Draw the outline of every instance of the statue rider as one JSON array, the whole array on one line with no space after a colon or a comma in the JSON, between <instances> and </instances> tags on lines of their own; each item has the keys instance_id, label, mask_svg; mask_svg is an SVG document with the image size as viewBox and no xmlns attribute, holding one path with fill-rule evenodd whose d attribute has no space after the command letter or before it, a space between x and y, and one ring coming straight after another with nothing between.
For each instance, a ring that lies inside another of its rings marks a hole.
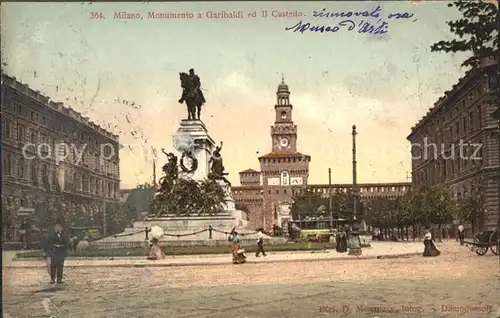
<instances>
[{"instance_id":1,"label":"statue rider","mask_svg":"<svg viewBox=\"0 0 500 318\"><path fill-rule=\"evenodd\" d=\"M196 89L200 97L201 103L204 104L206 103L203 93L201 89L201 81L199 76L195 74L195 73L194 69L190 69L189 72L189 77L193 85L193 89Z\"/></svg>"}]
</instances>

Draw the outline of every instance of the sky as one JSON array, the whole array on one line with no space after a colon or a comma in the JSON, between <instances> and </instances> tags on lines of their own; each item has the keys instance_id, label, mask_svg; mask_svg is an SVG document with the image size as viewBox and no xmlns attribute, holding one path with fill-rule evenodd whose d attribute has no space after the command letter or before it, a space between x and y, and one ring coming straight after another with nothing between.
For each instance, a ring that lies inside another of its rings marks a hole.
<instances>
[{"instance_id":1,"label":"sky","mask_svg":"<svg viewBox=\"0 0 500 318\"><path fill-rule=\"evenodd\" d=\"M283 75L290 89L294 123L298 126L298 151L312 156L308 183L328 183L328 168L332 169L332 183L352 183L351 126L357 125L358 182L407 182L411 170L410 145L406 138L411 128L466 71L460 67L465 55L429 52L434 42L453 38L445 21L457 19L460 14L445 1L415 2L398 1L384 2L317 2L297 2L141 3L1 3L1 51L3 71L56 101L63 102L119 136L124 147L120 152L121 188L129 188L152 180L153 148L157 149L159 165L167 161L159 149L173 150L172 138L187 110L177 102L181 94L178 73L194 68L201 79L207 102L202 111L202 119L216 143L224 141L223 160L232 184L239 184L239 172L248 168L259 170L258 156L272 151L270 128L274 120L275 93ZM356 28L350 31L345 27L337 32L294 32L285 30L299 22L334 26L347 18L357 24L367 21L376 25L387 21L387 33L378 35L358 33ZM322 18L313 16L313 11L338 12L372 12L377 6L381 6L380 17ZM194 13L195 19L148 19L148 12L165 13ZM209 19L206 12L243 11L244 19ZM113 19L115 12L139 13L143 19L131 20ZM274 12L301 12L301 17L271 17ZM412 18L387 19L392 13L408 13ZM268 18L260 17L263 10L268 11ZM257 18L247 17L255 10Z\"/></svg>"}]
</instances>

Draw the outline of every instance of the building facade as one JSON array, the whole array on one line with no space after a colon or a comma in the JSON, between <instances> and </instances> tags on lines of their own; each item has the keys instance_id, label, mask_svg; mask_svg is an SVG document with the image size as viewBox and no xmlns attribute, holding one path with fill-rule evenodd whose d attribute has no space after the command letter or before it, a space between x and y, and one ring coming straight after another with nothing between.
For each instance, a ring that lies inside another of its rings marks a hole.
<instances>
[{"instance_id":1,"label":"building facade","mask_svg":"<svg viewBox=\"0 0 500 318\"><path fill-rule=\"evenodd\" d=\"M495 71L499 64L493 60L484 61L483 65L468 71L451 90L446 92L427 113L412 129L411 133L407 138L412 144L412 185L415 189L443 184L450 187L455 197L469 197L480 198L484 204L484 213L480 216L479 225L481 229L496 229L499 218L499 134L499 122L490 115L499 107L493 102L493 91L498 88L498 79Z\"/></svg>"},{"instance_id":2,"label":"building facade","mask_svg":"<svg viewBox=\"0 0 500 318\"><path fill-rule=\"evenodd\" d=\"M103 210L106 202L114 202L119 200L120 175L119 170L119 142L118 137L100 127L70 107L66 107L61 103L55 102L12 77L2 74L1 90L2 120L2 200L3 236L4 241L16 241L19 236L19 225L27 218L41 224L46 219L62 218L66 220L85 219L88 225L101 223L93 217Z\"/></svg>"},{"instance_id":3,"label":"building facade","mask_svg":"<svg viewBox=\"0 0 500 318\"><path fill-rule=\"evenodd\" d=\"M283 79L276 92L275 117L274 124L270 129L271 152L258 158L260 166L260 171L248 169L239 173L241 186L232 188L232 194L238 208L244 208L247 212L250 224L255 227L263 227L270 230L274 224L284 228L291 217L291 208L294 196L307 187L327 197L330 192L341 191L347 192L352 186L351 184L314 185L308 184L309 168L311 156L298 152L298 129L292 119L293 107L290 101L290 91ZM410 183L396 183L392 184L358 184L362 200L384 197L393 198L404 195L410 188Z\"/></svg>"}]
</instances>

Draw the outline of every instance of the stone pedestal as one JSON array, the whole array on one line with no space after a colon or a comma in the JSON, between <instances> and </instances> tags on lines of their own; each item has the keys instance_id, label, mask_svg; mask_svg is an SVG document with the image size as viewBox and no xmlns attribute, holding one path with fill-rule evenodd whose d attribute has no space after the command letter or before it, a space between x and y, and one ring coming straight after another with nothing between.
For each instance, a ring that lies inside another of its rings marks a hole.
<instances>
[{"instance_id":1,"label":"stone pedestal","mask_svg":"<svg viewBox=\"0 0 500 318\"><path fill-rule=\"evenodd\" d=\"M215 148L215 142L209 135L207 129L201 120L182 120L179 128L173 138L173 143L178 155L180 161L184 152L191 152L194 157L197 161L198 165L197 169L191 173L181 171L179 174L179 178L192 179L198 181L206 179L210 170L209 160L212 152ZM185 157L183 162L186 167L191 165L190 158Z\"/></svg>"},{"instance_id":2,"label":"stone pedestal","mask_svg":"<svg viewBox=\"0 0 500 318\"><path fill-rule=\"evenodd\" d=\"M358 222L355 217L354 220L352 228L350 235L349 242L348 241L349 248L348 255L358 256L362 254L361 244L359 234L359 226Z\"/></svg>"},{"instance_id":3,"label":"stone pedestal","mask_svg":"<svg viewBox=\"0 0 500 318\"><path fill-rule=\"evenodd\" d=\"M231 194L231 189L229 185L227 184L222 180L217 180L217 183L222 187L225 192L226 196L225 200L226 200L225 206L225 210L227 211L231 211L235 210L235 202L233 198L231 197L230 192Z\"/></svg>"},{"instance_id":4,"label":"stone pedestal","mask_svg":"<svg viewBox=\"0 0 500 318\"><path fill-rule=\"evenodd\" d=\"M235 228L242 232L253 232L244 228L248 227L246 214L242 211L236 209L234 200L231 196L230 186L222 180L217 180L218 184L224 189L226 196L223 213L211 216L207 215L178 216L166 215L160 217L148 218L144 221L134 222L134 227L125 229L124 235L117 238L111 237L100 240L95 244L101 248L132 247L139 247L149 244L145 239L145 234L139 230L156 226L161 226L167 235L161 240L169 244L182 246L187 245L213 245L213 241L219 244L229 244L226 234L214 231L212 239L210 239L207 231L195 234L192 233L211 227L220 231L228 232ZM179 127L172 140L179 160L183 159L183 163L186 168L191 168L192 160L182 155L188 152L197 160L197 168L192 172L179 172L180 178L198 181L207 180L210 172L210 160L212 152L216 149L214 140L209 136L208 131L203 122L196 120L182 120ZM281 244L285 242L285 238L267 238L268 242L273 242ZM244 237L253 243L257 237L257 233Z\"/></svg>"}]
</instances>

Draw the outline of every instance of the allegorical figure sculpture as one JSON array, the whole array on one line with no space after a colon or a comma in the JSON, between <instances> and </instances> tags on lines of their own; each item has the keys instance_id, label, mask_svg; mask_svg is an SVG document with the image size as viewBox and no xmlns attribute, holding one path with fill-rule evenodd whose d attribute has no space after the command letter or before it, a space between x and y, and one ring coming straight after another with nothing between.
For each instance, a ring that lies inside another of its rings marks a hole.
<instances>
[{"instance_id":1,"label":"allegorical figure sculpture","mask_svg":"<svg viewBox=\"0 0 500 318\"><path fill-rule=\"evenodd\" d=\"M178 158L172 153L166 153L164 149L161 151L168 157L168 162L161 168L165 175L159 180L160 186L160 192L166 192L170 190L173 184L174 180L176 180L178 176Z\"/></svg>"},{"instance_id":2,"label":"allegorical figure sculpture","mask_svg":"<svg viewBox=\"0 0 500 318\"><path fill-rule=\"evenodd\" d=\"M179 99L179 103L183 103L186 102L188 113L188 120L200 120L201 110L202 105L206 102L205 98L201 89L201 81L199 76L195 74L194 69L190 69L188 74L183 72L179 73L180 77L182 92L181 98Z\"/></svg>"},{"instance_id":3,"label":"allegorical figure sculpture","mask_svg":"<svg viewBox=\"0 0 500 318\"><path fill-rule=\"evenodd\" d=\"M224 177L229 174L225 172L225 169L223 164L223 160L221 154L223 143L221 142L220 146L217 146L215 150L213 152L209 161L209 165L211 163L209 178L215 180L222 180L226 182L230 187L230 182Z\"/></svg>"}]
</instances>

